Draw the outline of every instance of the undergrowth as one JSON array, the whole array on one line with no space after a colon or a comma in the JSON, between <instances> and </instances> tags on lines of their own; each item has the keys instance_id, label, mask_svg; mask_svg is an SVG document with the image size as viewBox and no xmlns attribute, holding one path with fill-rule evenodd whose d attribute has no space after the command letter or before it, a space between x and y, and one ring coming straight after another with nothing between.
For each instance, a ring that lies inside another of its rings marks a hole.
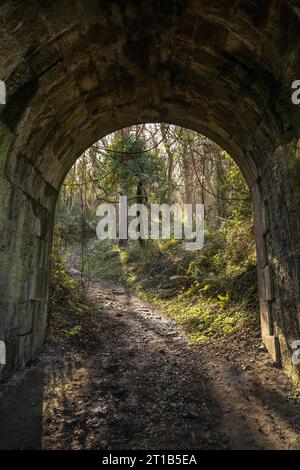
<instances>
[{"instance_id":1,"label":"undergrowth","mask_svg":"<svg viewBox=\"0 0 300 470\"><path fill-rule=\"evenodd\" d=\"M99 342L99 338L95 330L93 322L92 315L95 311L95 307L86 292L85 286L80 280L73 277L68 273L65 267L66 258L62 253L66 253L66 247L58 231L56 231L53 250L49 291L49 304L48 327L47 333L48 339L53 339L62 346L69 345L76 350L89 349L95 347Z\"/></svg>"},{"instance_id":2,"label":"undergrowth","mask_svg":"<svg viewBox=\"0 0 300 470\"><path fill-rule=\"evenodd\" d=\"M125 249L120 249L118 245L108 241L90 241L86 266L86 270L103 278L129 284L139 296L158 305L172 318L182 326L192 342L203 342L215 336L241 333L247 335L247 330L258 331L259 325L256 267L253 226L252 221L238 223L229 220L217 231L206 233L204 249L194 252L186 251L179 240L157 241L148 240L145 248L141 249L137 242L129 242Z\"/></svg>"}]
</instances>

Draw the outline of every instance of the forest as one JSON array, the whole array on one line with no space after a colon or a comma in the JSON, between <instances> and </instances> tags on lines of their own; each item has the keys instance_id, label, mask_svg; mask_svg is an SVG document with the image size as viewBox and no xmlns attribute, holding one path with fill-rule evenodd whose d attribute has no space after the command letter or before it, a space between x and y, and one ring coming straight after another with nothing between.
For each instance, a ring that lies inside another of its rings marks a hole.
<instances>
[{"instance_id":1,"label":"forest","mask_svg":"<svg viewBox=\"0 0 300 470\"><path fill-rule=\"evenodd\" d=\"M96 275L102 278L128 285L141 297L158 305L172 318L182 325L192 342L202 342L214 336L233 334L259 328L255 246L251 195L240 170L229 154L209 139L193 131L173 125L159 123L140 125L118 131L97 142L82 155L73 166L64 183L58 203L52 266L52 292L57 292L57 284L64 285L66 273L63 264L75 248L80 250L80 268L82 272ZM98 240L96 236L97 206L104 202L113 204L117 208L119 195L126 195L128 203L139 202L149 204L203 204L205 216L205 241L202 249L190 252L184 249L183 241L172 238L168 240Z\"/></svg>"}]
</instances>

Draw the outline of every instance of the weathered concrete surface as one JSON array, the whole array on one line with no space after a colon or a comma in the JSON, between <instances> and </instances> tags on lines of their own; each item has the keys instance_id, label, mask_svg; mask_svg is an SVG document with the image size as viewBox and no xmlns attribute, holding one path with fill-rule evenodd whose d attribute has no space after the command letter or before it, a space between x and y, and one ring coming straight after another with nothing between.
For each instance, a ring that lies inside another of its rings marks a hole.
<instances>
[{"instance_id":1,"label":"weathered concrete surface","mask_svg":"<svg viewBox=\"0 0 300 470\"><path fill-rule=\"evenodd\" d=\"M291 103L291 81L300 78L300 16L298 2L285 0L166 0L161 2L145 0L119 1L90 0L28 1L9 0L0 4L0 78L6 81L8 94L6 106L1 108L0 145L0 267L0 339L5 339L8 349L8 365L1 369L3 378L32 356L43 340L46 322L47 276L56 198L64 177L78 156L95 141L108 133L120 128L143 122L164 121L189 127L209 136L232 154L243 172L252 190L255 214L263 338L275 360L280 361L280 350L285 367L296 373L291 364L291 342L299 337L299 279L300 233L299 220L300 182L298 141L300 129L300 109Z\"/></svg>"}]
</instances>

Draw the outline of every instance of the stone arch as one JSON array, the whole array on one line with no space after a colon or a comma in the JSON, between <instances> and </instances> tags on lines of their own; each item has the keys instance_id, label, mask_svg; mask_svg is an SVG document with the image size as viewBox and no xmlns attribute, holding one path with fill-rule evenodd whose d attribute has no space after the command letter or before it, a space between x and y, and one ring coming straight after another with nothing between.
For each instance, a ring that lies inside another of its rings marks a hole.
<instances>
[{"instance_id":1,"label":"stone arch","mask_svg":"<svg viewBox=\"0 0 300 470\"><path fill-rule=\"evenodd\" d=\"M163 2L136 0L106 2L90 0L67 0L37 3L9 0L0 6L1 30L0 78L6 81L7 105L1 108L0 123L0 184L1 206L0 264L2 268L0 282L0 337L7 345L7 364L2 370L2 378L29 360L43 341L46 323L48 267L56 199L65 175L78 156L97 139L117 129L137 123L162 121L185 126L207 135L231 153L241 169L252 191L255 215L262 332L263 338L274 360L280 362L296 376L296 369L291 366L291 342L299 337L299 266L300 244L299 221L299 108L291 103L291 83L300 76L300 14L295 2L287 0L269 1L223 0L167 0Z\"/></svg>"}]
</instances>

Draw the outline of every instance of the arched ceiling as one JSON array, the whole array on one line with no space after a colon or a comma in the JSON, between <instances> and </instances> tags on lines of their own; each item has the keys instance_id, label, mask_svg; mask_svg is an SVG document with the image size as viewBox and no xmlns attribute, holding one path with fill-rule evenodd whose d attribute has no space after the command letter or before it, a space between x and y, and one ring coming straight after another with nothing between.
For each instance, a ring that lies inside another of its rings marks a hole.
<instances>
[{"instance_id":1,"label":"arched ceiling","mask_svg":"<svg viewBox=\"0 0 300 470\"><path fill-rule=\"evenodd\" d=\"M6 80L8 95L7 103L0 118L15 136L8 157L15 163L9 166L13 170L19 160L26 161L51 186L58 190L66 173L80 154L97 139L119 128L143 122L166 121L192 128L207 135L228 150L234 156L250 184L268 154L282 141L288 141L299 134L300 110L291 103L291 82L300 78L300 15L296 0L131 0L126 1L84 0L26 0L8 0L0 3L0 78Z\"/></svg>"}]
</instances>

